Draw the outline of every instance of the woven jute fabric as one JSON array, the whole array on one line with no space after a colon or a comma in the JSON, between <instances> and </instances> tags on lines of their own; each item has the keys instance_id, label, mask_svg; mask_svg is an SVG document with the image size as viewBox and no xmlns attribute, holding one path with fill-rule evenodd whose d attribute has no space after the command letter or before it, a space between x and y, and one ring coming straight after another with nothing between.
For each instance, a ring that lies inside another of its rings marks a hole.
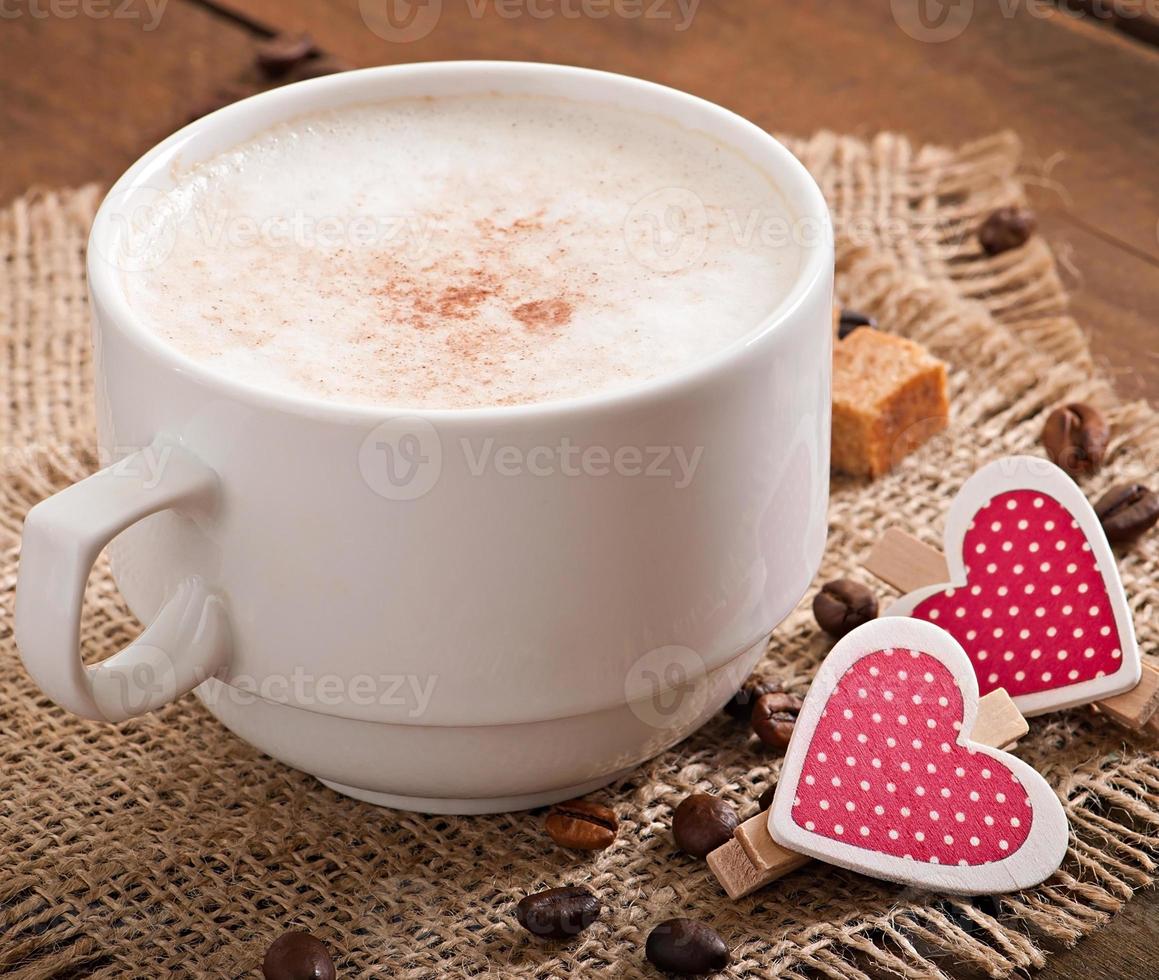
<instances>
[{"instance_id":1,"label":"woven jute fabric","mask_svg":"<svg viewBox=\"0 0 1159 980\"><path fill-rule=\"evenodd\" d=\"M16 978L254 976L267 943L288 927L312 930L330 946L342 977L630 977L654 975L642 956L648 930L665 917L688 914L713 924L734 950L735 977L1004 975L1044 964L1047 951L1096 929L1153 876L1159 857L1159 744L1083 709L1037 718L1017 751L1043 772L1065 802L1073 832L1065 866L1046 883L1024 893L968 900L922 894L816 864L743 901L729 902L703 863L676 852L669 831L673 807L691 791L717 792L748 817L781 761L727 716L592 797L615 807L622 825L614 847L590 856L556 848L544 833L542 813L443 819L380 809L339 796L305 775L266 758L222 728L191 695L150 716L113 726L79 720L50 704L26 677L14 649L10 623L21 518L29 506L96 467L82 254L97 191L33 194L0 213L0 374L8 400L0 406L0 442L5 448L0 514L0 972ZM953 422L949 431L876 482L835 479L824 577L853 573L881 531L896 523L936 545L949 500L976 466L1007 453L1036 452L1044 414L1062 399L1085 399L1103 407L1115 424L1109 466L1083 486L1093 496L1114 481L1153 475L1159 440L1157 417L1143 404L1120 404L1095 368L1045 243L1038 241L994 259L981 255L972 233L987 211L1020 199L1017 140L1001 135L956 150L923 148L887 134L869 143L825 134L789 143L823 184L839 229L839 293L844 303L876 315L884 328L923 342L952 366ZM571 945L543 945L515 926L513 904L531 890L582 881L607 904L602 920ZM802 693L828 647L804 603L778 630L759 669ZM139 628L121 601L102 560L90 581L83 631L86 658L97 659L125 644ZM1159 637L1159 533L1118 555L1143 649L1154 652Z\"/></svg>"}]
</instances>

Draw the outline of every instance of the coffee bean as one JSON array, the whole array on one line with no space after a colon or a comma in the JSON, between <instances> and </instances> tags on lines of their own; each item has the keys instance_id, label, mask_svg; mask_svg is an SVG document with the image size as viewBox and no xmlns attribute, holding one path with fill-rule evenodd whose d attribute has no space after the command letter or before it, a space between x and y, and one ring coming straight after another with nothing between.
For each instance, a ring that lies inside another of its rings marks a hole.
<instances>
[{"instance_id":1,"label":"coffee bean","mask_svg":"<svg viewBox=\"0 0 1159 980\"><path fill-rule=\"evenodd\" d=\"M565 886L550 889L527 896L517 904L516 913L517 920L522 927L536 936L547 939L566 939L574 937L587 928L599 918L603 904L584 886Z\"/></svg>"},{"instance_id":2,"label":"coffee bean","mask_svg":"<svg viewBox=\"0 0 1159 980\"><path fill-rule=\"evenodd\" d=\"M760 811L766 811L772 804L776 789L776 785L772 784L763 791L758 799L758 806Z\"/></svg>"},{"instance_id":3,"label":"coffee bean","mask_svg":"<svg viewBox=\"0 0 1159 980\"><path fill-rule=\"evenodd\" d=\"M677 847L693 857L704 858L712 851L731 840L739 821L735 809L724 800L709 794L693 794L684 799L675 810L672 826L673 837Z\"/></svg>"},{"instance_id":4,"label":"coffee bean","mask_svg":"<svg viewBox=\"0 0 1159 980\"><path fill-rule=\"evenodd\" d=\"M990 255L997 255L1021 246L1029 239L1036 229L1037 221L1034 212L1026 208L1016 207L1003 207L990 214L980 227L978 234L979 241L985 251Z\"/></svg>"},{"instance_id":5,"label":"coffee bean","mask_svg":"<svg viewBox=\"0 0 1159 980\"><path fill-rule=\"evenodd\" d=\"M684 918L674 918L662 922L653 929L647 939L645 952L648 960L660 970L681 975L701 975L720 971L728 965L731 958L729 949L720 936L708 926L698 921Z\"/></svg>"},{"instance_id":6,"label":"coffee bean","mask_svg":"<svg viewBox=\"0 0 1159 980\"><path fill-rule=\"evenodd\" d=\"M263 960L262 969L264 980L336 980L335 966L324 944L309 933L302 931L290 931L283 934L270 945Z\"/></svg>"},{"instance_id":7,"label":"coffee bean","mask_svg":"<svg viewBox=\"0 0 1159 980\"><path fill-rule=\"evenodd\" d=\"M255 54L255 59L259 68L269 77L278 77L308 58L316 52L315 43L309 35L304 33L280 33L258 44Z\"/></svg>"},{"instance_id":8,"label":"coffee bean","mask_svg":"<svg viewBox=\"0 0 1159 980\"><path fill-rule=\"evenodd\" d=\"M754 676L748 679L725 706L725 711L732 717L738 720L747 722L750 718L753 704L760 695L781 690L781 685L777 681L758 678Z\"/></svg>"},{"instance_id":9,"label":"coffee bean","mask_svg":"<svg viewBox=\"0 0 1159 980\"><path fill-rule=\"evenodd\" d=\"M803 704L802 699L791 694L780 692L761 696L754 705L751 720L751 727L763 743L772 747L783 748L787 747L793 733L796 721Z\"/></svg>"},{"instance_id":10,"label":"coffee bean","mask_svg":"<svg viewBox=\"0 0 1159 980\"><path fill-rule=\"evenodd\" d=\"M611 845L615 839L618 827L618 822L614 812L605 806L580 799L556 804L546 818L546 829L556 843L567 848L585 850L601 850Z\"/></svg>"},{"instance_id":11,"label":"coffee bean","mask_svg":"<svg viewBox=\"0 0 1159 980\"><path fill-rule=\"evenodd\" d=\"M1051 460L1073 477L1088 475L1098 470L1104 460L1110 436L1109 426L1100 412L1093 407L1082 403L1072 403L1055 408L1048 417L1043 429L1042 440L1047 453Z\"/></svg>"},{"instance_id":12,"label":"coffee bean","mask_svg":"<svg viewBox=\"0 0 1159 980\"><path fill-rule=\"evenodd\" d=\"M838 579L825 584L813 600L813 610L816 621L823 630L836 638L841 638L854 629L877 617L878 611L878 602L873 592L863 584L849 579Z\"/></svg>"},{"instance_id":13,"label":"coffee bean","mask_svg":"<svg viewBox=\"0 0 1159 980\"><path fill-rule=\"evenodd\" d=\"M838 334L838 339L843 340L860 327L869 327L874 328L878 325L876 319L860 312L852 310L843 309L839 317Z\"/></svg>"},{"instance_id":14,"label":"coffee bean","mask_svg":"<svg viewBox=\"0 0 1159 980\"><path fill-rule=\"evenodd\" d=\"M1159 495L1140 483L1115 485L1105 493L1094 507L1108 539L1113 543L1122 543L1132 540L1159 523Z\"/></svg>"}]
</instances>

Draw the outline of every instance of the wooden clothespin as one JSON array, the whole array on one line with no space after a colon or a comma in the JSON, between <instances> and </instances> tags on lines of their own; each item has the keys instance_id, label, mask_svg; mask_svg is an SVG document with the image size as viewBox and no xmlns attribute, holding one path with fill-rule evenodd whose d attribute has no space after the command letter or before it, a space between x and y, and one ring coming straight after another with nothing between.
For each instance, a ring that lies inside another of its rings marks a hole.
<instances>
[{"instance_id":1,"label":"wooden clothespin","mask_svg":"<svg viewBox=\"0 0 1159 980\"><path fill-rule=\"evenodd\" d=\"M1002 690L980 698L974 671L964 651L948 633L928 623L900 617L869 622L840 641L821 666L798 719L770 808L736 828L734 839L711 853L707 862L731 898L745 896L816 858L876 877L959 894L998 893L1031 886L1051 874L1063 860L1069 831L1058 797L1031 767L1002 750L1027 732L1026 722Z\"/></svg>"},{"instance_id":2,"label":"wooden clothespin","mask_svg":"<svg viewBox=\"0 0 1159 980\"><path fill-rule=\"evenodd\" d=\"M990 464L971 476L951 505L945 532L945 555L893 527L876 543L864 567L904 594L883 612L887 616L909 616L935 623L954 635L970 656L982 691L1003 686L1026 717L1087 703L1126 727L1159 731L1159 670L1142 662L1114 556L1091 506L1072 480L1052 464L1038 458L1014 457Z\"/></svg>"},{"instance_id":3,"label":"wooden clothespin","mask_svg":"<svg viewBox=\"0 0 1159 980\"><path fill-rule=\"evenodd\" d=\"M708 864L731 898L737 899L748 895L809 863L813 857L787 849L774 841L768 830L768 812L763 811L736 827L734 839L708 855ZM980 744L1011 750L1028 730L1027 723L1005 691L997 690L979 699L977 720L970 738Z\"/></svg>"}]
</instances>

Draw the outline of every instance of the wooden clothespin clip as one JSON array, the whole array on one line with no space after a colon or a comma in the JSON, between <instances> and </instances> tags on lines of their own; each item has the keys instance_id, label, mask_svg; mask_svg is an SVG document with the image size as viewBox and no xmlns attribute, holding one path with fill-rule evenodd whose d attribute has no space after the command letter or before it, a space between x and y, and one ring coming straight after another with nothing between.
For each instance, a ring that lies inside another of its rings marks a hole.
<instances>
[{"instance_id":1,"label":"wooden clothespin clip","mask_svg":"<svg viewBox=\"0 0 1159 980\"><path fill-rule=\"evenodd\" d=\"M1026 717L1087 703L1126 727L1159 731L1159 670L1142 662L1114 556L1091 506L1073 481L1054 465L1035 457L1013 457L990 464L971 476L951 505L945 532L945 555L894 527L878 541L864 565L871 573L904 593L883 615L916 617L941 626L958 640L972 660L982 692L1002 686Z\"/></svg>"},{"instance_id":2,"label":"wooden clothespin clip","mask_svg":"<svg viewBox=\"0 0 1159 980\"><path fill-rule=\"evenodd\" d=\"M737 827L733 839L708 855L708 864L731 898L744 897L815 858L879 878L959 894L999 893L1031 886L1048 877L1061 863L1067 847L1067 821L1057 796L1031 767L1002 750L1027 732L1026 721L1000 689L981 698L970 661L958 643L943 630L915 619L891 618L868 623L840 641L822 665L803 706L783 765L772 807Z\"/></svg>"}]
</instances>

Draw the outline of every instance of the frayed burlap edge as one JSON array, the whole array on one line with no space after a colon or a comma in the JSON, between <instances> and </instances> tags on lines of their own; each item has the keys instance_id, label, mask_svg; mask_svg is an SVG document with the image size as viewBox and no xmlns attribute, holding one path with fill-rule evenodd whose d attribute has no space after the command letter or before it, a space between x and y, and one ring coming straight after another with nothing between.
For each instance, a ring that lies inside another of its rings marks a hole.
<instances>
[{"instance_id":1,"label":"frayed burlap edge","mask_svg":"<svg viewBox=\"0 0 1159 980\"><path fill-rule=\"evenodd\" d=\"M18 856L0 887L0 968L17 977L240 975L254 968L268 939L290 925L313 929L335 948L343 976L648 976L639 956L649 926L669 913L711 920L735 947L734 976L862 978L889 972L908 977L947 976L963 968L997 977L1042 965L1051 944L1069 944L1098 927L1154 875L1159 854L1159 753L1154 742L1122 731L1085 710L1038 718L1018 751L1055 785L1071 816L1072 842L1063 869L1038 889L993 899L950 899L905 891L818 865L740 903L728 903L704 868L674 853L666 837L671 808L690 790L719 792L747 814L780 765L722 718L599 796L620 812L623 828L617 845L585 864L546 846L534 816L434 819L380 811L319 791L314 783L229 738L191 699L117 728L90 725L55 711L15 669L0 688L6 740L0 779L8 812L0 815L0 842ZM1035 452L1044 413L1061 398L1085 398L1103 405L1116 425L1109 465L1086 491L1154 472L1159 420L1145 404L1122 405L1095 369L1044 242L992 259L980 254L972 232L988 210L1020 199L1018 141L1004 134L951 151L884 135L869 143L823 133L807 141L788 141L822 183L839 229L839 292L845 303L878 315L884 328L919 339L951 364L955 416L950 431L875 484L836 479L824 576L849 573L883 529L897 522L937 545L947 499L977 465L1008 452ZM0 247L10 259L0 278L1 371L10 392L0 423L7 451L0 499L0 639L6 668L16 663L9 628L19 520L29 505L95 468L81 246L98 193L86 190L30 196L0 214ZM511 927L510 906L526 889L567 880L586 880L609 905L607 919L569 949L543 949ZM777 632L762 669L803 691L826 648L803 605ZM1159 568L1155 536L1119 556L1142 646L1153 652L1159 628L1152 586ZM136 629L102 563L90 583L85 640L98 654L122 644ZM184 761L194 748L209 761Z\"/></svg>"}]
</instances>

